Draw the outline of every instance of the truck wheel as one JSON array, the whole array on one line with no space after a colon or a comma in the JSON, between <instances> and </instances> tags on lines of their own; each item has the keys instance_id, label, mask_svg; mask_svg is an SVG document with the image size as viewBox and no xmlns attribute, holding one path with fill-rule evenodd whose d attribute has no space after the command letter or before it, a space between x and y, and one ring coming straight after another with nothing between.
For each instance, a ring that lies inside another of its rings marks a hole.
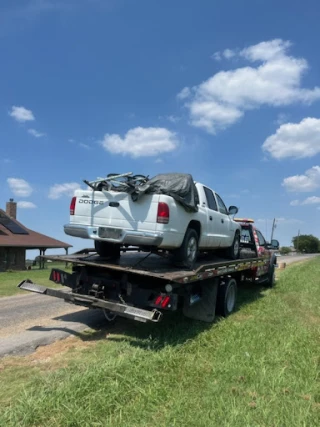
<instances>
[{"instance_id":1,"label":"truck wheel","mask_svg":"<svg viewBox=\"0 0 320 427\"><path fill-rule=\"evenodd\" d=\"M227 249L226 253L228 258L232 259L234 260L239 259L240 253L240 235L239 231L236 231L234 239L231 247Z\"/></svg>"},{"instance_id":2,"label":"truck wheel","mask_svg":"<svg viewBox=\"0 0 320 427\"><path fill-rule=\"evenodd\" d=\"M269 288L273 288L275 285L275 266L274 264L270 264L269 269L267 275L268 280L264 282L263 281L263 285Z\"/></svg>"},{"instance_id":3,"label":"truck wheel","mask_svg":"<svg viewBox=\"0 0 320 427\"><path fill-rule=\"evenodd\" d=\"M95 241L95 249L101 258L111 258L116 259L120 258L120 245L114 244L107 242L96 240Z\"/></svg>"},{"instance_id":4,"label":"truck wheel","mask_svg":"<svg viewBox=\"0 0 320 427\"><path fill-rule=\"evenodd\" d=\"M217 301L216 308L216 313L221 316L226 317L230 315L234 310L236 304L237 292L237 284L235 279L229 277L223 286L220 285L218 289Z\"/></svg>"},{"instance_id":5,"label":"truck wheel","mask_svg":"<svg viewBox=\"0 0 320 427\"><path fill-rule=\"evenodd\" d=\"M190 269L193 269L198 255L198 240L199 238L197 233L193 228L188 228L183 241L181 247L173 252L174 258L174 263L181 265Z\"/></svg>"}]
</instances>

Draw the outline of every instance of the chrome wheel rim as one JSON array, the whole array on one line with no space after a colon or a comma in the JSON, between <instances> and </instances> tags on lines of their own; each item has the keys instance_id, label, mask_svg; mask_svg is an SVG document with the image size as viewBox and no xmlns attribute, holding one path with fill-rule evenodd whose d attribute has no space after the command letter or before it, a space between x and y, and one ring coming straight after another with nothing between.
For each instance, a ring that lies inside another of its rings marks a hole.
<instances>
[{"instance_id":1,"label":"chrome wheel rim","mask_svg":"<svg viewBox=\"0 0 320 427\"><path fill-rule=\"evenodd\" d=\"M235 303L236 293L235 286L231 285L228 290L227 299L227 309L230 314L233 311Z\"/></svg>"},{"instance_id":2,"label":"chrome wheel rim","mask_svg":"<svg viewBox=\"0 0 320 427\"><path fill-rule=\"evenodd\" d=\"M192 237L189 241L187 247L187 258L189 262L193 262L196 257L197 249L197 241L195 237Z\"/></svg>"}]
</instances>

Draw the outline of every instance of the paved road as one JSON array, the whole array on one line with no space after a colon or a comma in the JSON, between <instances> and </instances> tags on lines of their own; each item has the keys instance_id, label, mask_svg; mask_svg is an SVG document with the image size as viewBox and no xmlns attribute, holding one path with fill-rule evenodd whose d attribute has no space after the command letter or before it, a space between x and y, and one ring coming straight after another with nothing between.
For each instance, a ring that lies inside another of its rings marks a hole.
<instances>
[{"instance_id":1,"label":"paved road","mask_svg":"<svg viewBox=\"0 0 320 427\"><path fill-rule=\"evenodd\" d=\"M80 332L89 327L94 328L106 323L103 314L100 310L90 310L72 305L56 298L35 294L29 294L10 297L0 298L0 357L7 355L19 355L31 353L39 346L49 344L59 339L62 339L70 335L79 335ZM284 256L278 258L278 263L285 262L288 264L314 257L314 255Z\"/></svg>"},{"instance_id":2,"label":"paved road","mask_svg":"<svg viewBox=\"0 0 320 427\"><path fill-rule=\"evenodd\" d=\"M319 254L306 254L308 255L303 255L285 256L279 256L277 259L278 264L284 262L288 265L293 263L296 262L302 261L313 258L317 256L319 256Z\"/></svg>"},{"instance_id":3,"label":"paved road","mask_svg":"<svg viewBox=\"0 0 320 427\"><path fill-rule=\"evenodd\" d=\"M0 298L0 357L8 355L24 355L32 352L39 346L48 344L71 335L79 335L80 332L89 327L95 328L105 322L102 311L98 310L90 310L85 308L74 306L56 298L35 294Z\"/></svg>"}]
</instances>

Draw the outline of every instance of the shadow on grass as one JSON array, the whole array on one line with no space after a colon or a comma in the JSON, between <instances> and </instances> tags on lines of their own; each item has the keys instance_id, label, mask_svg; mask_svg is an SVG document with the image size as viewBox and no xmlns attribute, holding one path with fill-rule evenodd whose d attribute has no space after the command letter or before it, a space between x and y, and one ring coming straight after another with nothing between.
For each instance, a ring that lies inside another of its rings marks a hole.
<instances>
[{"instance_id":1,"label":"shadow on grass","mask_svg":"<svg viewBox=\"0 0 320 427\"><path fill-rule=\"evenodd\" d=\"M72 313L56 317L55 320L66 322L76 322L87 326L92 330L89 332L83 332L67 327L34 327L29 330L46 331L62 331L78 337L84 341L98 341L105 340L107 335L108 341L121 342L125 341L134 346L148 350L155 350L160 349L166 346L175 346L180 345L193 338L205 331L215 327L222 319L217 316L213 324L189 319L183 316L182 312L165 312L161 323L142 323L119 317L114 323L107 322L101 310L88 310ZM236 312L264 296L263 291L265 288L260 285L249 283L245 283L240 286L238 290L238 299Z\"/></svg>"}]
</instances>

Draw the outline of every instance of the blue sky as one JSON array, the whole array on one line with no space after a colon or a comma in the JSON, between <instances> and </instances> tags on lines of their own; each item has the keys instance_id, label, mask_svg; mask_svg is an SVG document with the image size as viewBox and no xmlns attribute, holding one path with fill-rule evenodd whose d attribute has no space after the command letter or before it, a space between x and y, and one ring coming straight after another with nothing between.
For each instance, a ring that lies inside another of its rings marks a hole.
<instances>
[{"instance_id":1,"label":"blue sky","mask_svg":"<svg viewBox=\"0 0 320 427\"><path fill-rule=\"evenodd\" d=\"M87 246L88 242L63 235L63 224L68 222L70 197L83 178L93 179L111 172L131 172L150 175L172 171L192 173L196 180L205 183L219 193L228 205L235 204L240 207L239 215L255 218L262 232L270 237L272 217L279 218L275 236L285 246L298 231L320 237L319 211L320 205L320 59L318 52L320 5L314 0L281 2L270 0L225 1L85 0L2 0L0 7L0 42L1 56L0 79L0 207L11 197L19 202L18 219L28 227L73 244L75 249Z\"/></svg>"}]
</instances>

